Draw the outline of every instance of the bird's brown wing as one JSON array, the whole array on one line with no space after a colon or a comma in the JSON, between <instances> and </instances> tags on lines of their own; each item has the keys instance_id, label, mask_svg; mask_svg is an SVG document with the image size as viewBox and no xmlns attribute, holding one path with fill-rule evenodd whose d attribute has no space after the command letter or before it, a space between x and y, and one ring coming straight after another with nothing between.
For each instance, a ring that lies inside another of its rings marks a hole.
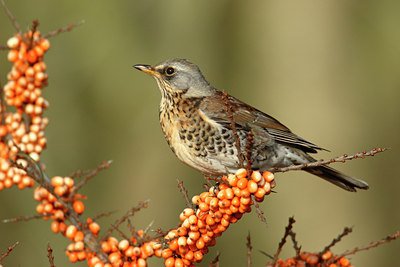
<instances>
[{"instance_id":1,"label":"bird's brown wing","mask_svg":"<svg viewBox=\"0 0 400 267\"><path fill-rule=\"evenodd\" d=\"M256 128L258 129L262 129L268 133L275 141L299 148L307 152L315 153L322 148L294 134L284 125L274 118L260 111L233 97L219 91L213 96L204 98L200 106L201 111L208 117L216 122L229 126L232 124L232 119L228 117L231 114L235 123L236 128L248 130Z\"/></svg>"}]
</instances>

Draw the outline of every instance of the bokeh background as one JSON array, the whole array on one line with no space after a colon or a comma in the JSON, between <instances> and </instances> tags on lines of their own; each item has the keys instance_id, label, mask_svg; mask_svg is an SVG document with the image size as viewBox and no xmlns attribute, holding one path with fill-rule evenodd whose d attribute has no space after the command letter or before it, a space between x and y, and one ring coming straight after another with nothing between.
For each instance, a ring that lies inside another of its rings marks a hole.
<instances>
[{"instance_id":1,"label":"bokeh background","mask_svg":"<svg viewBox=\"0 0 400 267\"><path fill-rule=\"evenodd\" d=\"M93 169L103 160L113 159L113 165L89 182L81 192L87 195L85 216L93 216L100 212L116 210L115 214L99 221L104 229L140 201L150 199L149 208L138 213L133 219L134 226L144 229L154 219L154 227L169 228L178 224L178 214L186 204L176 185L176 178L181 179L191 195L199 193L204 182L201 175L183 164L173 155L165 141L158 122L159 90L152 78L132 68L135 63L153 64L171 57L187 58L199 65L207 78L215 87L222 89L277 118L300 136L332 151L319 153L319 159L361 151L380 146L393 148L374 157L335 165L340 170L368 181L371 190L354 193L346 192L308 174L293 172L277 175L277 193L268 197L261 205L269 224L265 227L253 212L233 226L221 237L200 266L207 266L219 250L221 266L246 266L246 237L249 231L252 237L254 266L262 266L269 260L257 250L275 253L289 217L294 215L297 222L294 229L302 248L309 251L319 251L341 232L345 226L354 226L354 232L333 248L336 253L377 240L400 229L400 176L398 167L400 143L400 30L399 1L333 1L304 0L300 1L229 1L225 0L181 1L88 1L14 0L6 2L24 30L28 27L33 19L39 19L42 33L85 19L86 23L70 32L50 39L52 46L45 59L48 66L49 84L43 94L50 102L50 108L45 114L51 120L47 129L48 147L42 154L49 176L72 174L76 169ZM64 254L68 239L50 232L50 222L36 221L0 225L0 252L16 241L21 243L4 262L5 266L48 266L46 247L48 242L53 246L56 266L71 266ZM30 188L20 191L13 188L0 192L0 219L35 214L35 205ZM400 241L396 241L350 257L354 266L399 266ZM4 44L15 31L5 13L0 10L0 43ZM6 59L6 52L1 51L0 75L3 85L11 65ZM294 256L290 241L281 254L285 257ZM149 266L162 266L161 259L150 259ZM86 266L85 262L73 266Z\"/></svg>"}]
</instances>

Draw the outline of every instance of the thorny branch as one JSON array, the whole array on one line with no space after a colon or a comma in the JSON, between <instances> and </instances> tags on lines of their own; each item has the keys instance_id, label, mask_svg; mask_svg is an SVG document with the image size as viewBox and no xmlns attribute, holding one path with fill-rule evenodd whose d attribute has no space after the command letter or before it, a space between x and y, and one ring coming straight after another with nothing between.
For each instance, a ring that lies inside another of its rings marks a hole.
<instances>
[{"instance_id":1,"label":"thorny branch","mask_svg":"<svg viewBox=\"0 0 400 267\"><path fill-rule=\"evenodd\" d=\"M331 243L323 249L323 251L319 254L321 255L323 254L336 244L341 241L342 238L347 235L351 233L352 232L352 228L350 227L345 227L343 231L337 238L333 239Z\"/></svg>"},{"instance_id":2,"label":"thorny branch","mask_svg":"<svg viewBox=\"0 0 400 267\"><path fill-rule=\"evenodd\" d=\"M354 254L361 251L370 249L378 246L392 241L400 237L400 231L397 231L395 234L391 235L389 235L385 238L381 240L374 242L372 242L365 246L361 247L357 247L351 250L348 250L341 254L339 257L343 257Z\"/></svg>"},{"instance_id":3,"label":"thorny branch","mask_svg":"<svg viewBox=\"0 0 400 267\"><path fill-rule=\"evenodd\" d=\"M8 247L7 252L2 253L0 257L0 262L4 260L11 252L19 243L18 241L16 242L12 245L13 246Z\"/></svg>"},{"instance_id":4,"label":"thorny branch","mask_svg":"<svg viewBox=\"0 0 400 267\"><path fill-rule=\"evenodd\" d=\"M252 248L251 241L250 232L248 232L246 247L247 245L247 267L251 267L252 263L251 258L251 253L253 246Z\"/></svg>"},{"instance_id":5,"label":"thorny branch","mask_svg":"<svg viewBox=\"0 0 400 267\"><path fill-rule=\"evenodd\" d=\"M78 22L73 24L70 24L62 28L60 28L56 30L52 31L48 33L43 36L44 38L48 38L51 37L56 36L61 33L70 31L74 28L81 25L81 24L85 23L85 20L82 20Z\"/></svg>"},{"instance_id":6,"label":"thorny branch","mask_svg":"<svg viewBox=\"0 0 400 267\"><path fill-rule=\"evenodd\" d=\"M292 231L293 225L295 222L295 221L294 217L290 217L289 220L288 226L285 228L285 232L283 237L282 237L281 241L278 246L278 249L275 255L274 256L273 266L276 266L277 262L279 258L279 255L282 250L283 247L286 242L286 239L287 237L290 233Z\"/></svg>"},{"instance_id":7,"label":"thorny branch","mask_svg":"<svg viewBox=\"0 0 400 267\"><path fill-rule=\"evenodd\" d=\"M143 208L146 208L148 204L149 200L145 200L147 201L139 202L139 204L138 205L132 208L121 218L116 220L106 232L102 238L100 239L103 241L105 241L113 231L113 229L117 229L120 225L130 217L134 215L135 213Z\"/></svg>"},{"instance_id":8,"label":"thorny branch","mask_svg":"<svg viewBox=\"0 0 400 267\"><path fill-rule=\"evenodd\" d=\"M95 176L101 171L108 168L112 162L112 160L108 160L110 161L104 161L95 169L90 170L85 172L82 172L83 175L85 175L84 179L78 183L74 186L74 192L76 192L84 185L88 182L88 180Z\"/></svg>"},{"instance_id":9,"label":"thorny branch","mask_svg":"<svg viewBox=\"0 0 400 267\"><path fill-rule=\"evenodd\" d=\"M51 247L50 248L50 243L48 243L47 249L48 253L47 256L49 260L50 266L51 267L55 267L54 260L53 251Z\"/></svg>"},{"instance_id":10,"label":"thorny branch","mask_svg":"<svg viewBox=\"0 0 400 267\"><path fill-rule=\"evenodd\" d=\"M6 5L4 0L0 0L0 2L3 7L14 27L20 36L22 33L21 29L17 21L11 12Z\"/></svg>"},{"instance_id":11,"label":"thorny branch","mask_svg":"<svg viewBox=\"0 0 400 267\"><path fill-rule=\"evenodd\" d=\"M343 162L354 159L360 158L364 158L368 156L373 156L378 153L383 152L389 149L390 148L375 148L367 152L361 152L351 155L345 155L334 158L327 160L321 160L306 164L294 165L288 167L276 168L271 168L270 171L275 173L278 172L285 172L295 170L300 170L306 168L311 168L330 164L336 162Z\"/></svg>"},{"instance_id":12,"label":"thorny branch","mask_svg":"<svg viewBox=\"0 0 400 267\"><path fill-rule=\"evenodd\" d=\"M49 216L51 215L40 214L36 214L38 215L26 216L21 216L13 218L5 219L2 220L3 223L9 223L14 222L12 223L23 221L29 221L35 219L43 219L41 218Z\"/></svg>"},{"instance_id":13,"label":"thorny branch","mask_svg":"<svg viewBox=\"0 0 400 267\"><path fill-rule=\"evenodd\" d=\"M178 187L180 191L183 195L185 199L186 203L186 206L190 208L193 208L193 206L190 199L189 198L187 189L183 186L183 181L181 181L178 179L177 178Z\"/></svg>"}]
</instances>

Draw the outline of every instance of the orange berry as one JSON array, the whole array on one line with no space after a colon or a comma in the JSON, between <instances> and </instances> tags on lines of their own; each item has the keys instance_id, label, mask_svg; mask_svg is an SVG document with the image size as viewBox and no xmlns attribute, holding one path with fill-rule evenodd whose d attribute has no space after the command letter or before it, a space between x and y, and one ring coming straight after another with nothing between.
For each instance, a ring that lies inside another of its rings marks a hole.
<instances>
[{"instance_id":1,"label":"orange berry","mask_svg":"<svg viewBox=\"0 0 400 267\"><path fill-rule=\"evenodd\" d=\"M242 178L240 179L239 179L237 183L237 187L240 189L243 189L247 187L248 180L246 178Z\"/></svg>"},{"instance_id":2,"label":"orange berry","mask_svg":"<svg viewBox=\"0 0 400 267\"><path fill-rule=\"evenodd\" d=\"M200 237L196 242L196 247L199 249L201 249L205 247L205 243L202 237Z\"/></svg>"},{"instance_id":3,"label":"orange berry","mask_svg":"<svg viewBox=\"0 0 400 267\"><path fill-rule=\"evenodd\" d=\"M321 258L325 261L331 258L332 256L332 252L328 250L329 251L326 251L323 255L322 253Z\"/></svg>"},{"instance_id":4,"label":"orange berry","mask_svg":"<svg viewBox=\"0 0 400 267\"><path fill-rule=\"evenodd\" d=\"M78 230L77 230L76 226L72 225L69 225L66 230L65 236L66 235L69 239L73 240Z\"/></svg>"},{"instance_id":5,"label":"orange berry","mask_svg":"<svg viewBox=\"0 0 400 267\"><path fill-rule=\"evenodd\" d=\"M56 187L61 186L64 184L64 179L60 176L56 176L52 178L51 181L52 185Z\"/></svg>"},{"instance_id":6,"label":"orange berry","mask_svg":"<svg viewBox=\"0 0 400 267\"><path fill-rule=\"evenodd\" d=\"M81 231L77 231L76 236L75 234L74 241L76 242L83 241L84 239L84 233Z\"/></svg>"},{"instance_id":7,"label":"orange berry","mask_svg":"<svg viewBox=\"0 0 400 267\"><path fill-rule=\"evenodd\" d=\"M260 172L258 171L253 171L251 175L251 177L253 180L253 181L257 183L260 182L263 177L262 176Z\"/></svg>"},{"instance_id":8,"label":"orange berry","mask_svg":"<svg viewBox=\"0 0 400 267\"><path fill-rule=\"evenodd\" d=\"M257 183L253 180L249 180L247 186L247 188L251 194L256 192L258 188L258 187Z\"/></svg>"},{"instance_id":9,"label":"orange berry","mask_svg":"<svg viewBox=\"0 0 400 267\"><path fill-rule=\"evenodd\" d=\"M254 195L255 195L256 198L263 198L265 196L266 192L263 188L258 188Z\"/></svg>"},{"instance_id":10,"label":"orange berry","mask_svg":"<svg viewBox=\"0 0 400 267\"><path fill-rule=\"evenodd\" d=\"M200 201L200 196L196 195L192 197L192 203L196 205L199 205Z\"/></svg>"},{"instance_id":11,"label":"orange berry","mask_svg":"<svg viewBox=\"0 0 400 267\"><path fill-rule=\"evenodd\" d=\"M30 63L35 63L37 61L37 57L38 57L35 51L36 50L29 50L27 54L26 55L26 60Z\"/></svg>"},{"instance_id":12,"label":"orange berry","mask_svg":"<svg viewBox=\"0 0 400 267\"><path fill-rule=\"evenodd\" d=\"M213 218L208 214L206 218L206 223L207 225L211 225L215 224L215 222Z\"/></svg>"},{"instance_id":13,"label":"orange berry","mask_svg":"<svg viewBox=\"0 0 400 267\"><path fill-rule=\"evenodd\" d=\"M266 181L267 182L269 183L274 180L274 174L272 172L266 171L265 171L262 176L263 176Z\"/></svg>"},{"instance_id":14,"label":"orange berry","mask_svg":"<svg viewBox=\"0 0 400 267\"><path fill-rule=\"evenodd\" d=\"M128 240L124 239L120 241L118 245L118 248L123 251L127 250L129 246L130 245Z\"/></svg>"},{"instance_id":15,"label":"orange berry","mask_svg":"<svg viewBox=\"0 0 400 267\"><path fill-rule=\"evenodd\" d=\"M121 256L119 252L114 252L110 254L109 254L108 258L109 258L110 263L114 265L115 263L119 261Z\"/></svg>"},{"instance_id":16,"label":"orange berry","mask_svg":"<svg viewBox=\"0 0 400 267\"><path fill-rule=\"evenodd\" d=\"M82 201L78 200L77 200L73 202L73 208L78 214L82 214L84 212L85 208L85 207Z\"/></svg>"},{"instance_id":17,"label":"orange berry","mask_svg":"<svg viewBox=\"0 0 400 267\"><path fill-rule=\"evenodd\" d=\"M13 49L9 51L8 56L8 61L13 62L17 61L18 57L18 50L14 49Z\"/></svg>"},{"instance_id":18,"label":"orange berry","mask_svg":"<svg viewBox=\"0 0 400 267\"><path fill-rule=\"evenodd\" d=\"M170 257L166 259L165 262L165 267L174 267L175 265L175 259L174 257Z\"/></svg>"},{"instance_id":19,"label":"orange berry","mask_svg":"<svg viewBox=\"0 0 400 267\"><path fill-rule=\"evenodd\" d=\"M194 253L194 257L197 262L198 262L202 261L203 257L203 253L200 251L195 251Z\"/></svg>"},{"instance_id":20,"label":"orange berry","mask_svg":"<svg viewBox=\"0 0 400 267\"><path fill-rule=\"evenodd\" d=\"M98 223L97 222L93 222L89 224L89 228L90 230L93 234L97 234L100 230L100 227Z\"/></svg>"},{"instance_id":21,"label":"orange berry","mask_svg":"<svg viewBox=\"0 0 400 267\"><path fill-rule=\"evenodd\" d=\"M237 170L235 174L239 179L247 177L247 170L243 168L242 168L238 170Z\"/></svg>"},{"instance_id":22,"label":"orange berry","mask_svg":"<svg viewBox=\"0 0 400 267\"><path fill-rule=\"evenodd\" d=\"M315 265L319 262L319 259L317 255L312 254L310 255L309 255L306 261L308 264Z\"/></svg>"},{"instance_id":23,"label":"orange berry","mask_svg":"<svg viewBox=\"0 0 400 267\"><path fill-rule=\"evenodd\" d=\"M175 261L175 265L173 266L178 267L183 267L184 266L183 262L181 258L176 258Z\"/></svg>"},{"instance_id":24,"label":"orange berry","mask_svg":"<svg viewBox=\"0 0 400 267\"><path fill-rule=\"evenodd\" d=\"M83 250L85 247L83 242L81 241L77 242L74 244L74 250Z\"/></svg>"},{"instance_id":25,"label":"orange berry","mask_svg":"<svg viewBox=\"0 0 400 267\"><path fill-rule=\"evenodd\" d=\"M235 187L237 185L237 181L239 180L235 175L231 174L230 173L227 179L228 182L230 186Z\"/></svg>"},{"instance_id":26,"label":"orange berry","mask_svg":"<svg viewBox=\"0 0 400 267\"><path fill-rule=\"evenodd\" d=\"M58 233L59 231L59 224L61 224L57 221L53 221L51 224L51 231L55 233Z\"/></svg>"},{"instance_id":27,"label":"orange berry","mask_svg":"<svg viewBox=\"0 0 400 267\"><path fill-rule=\"evenodd\" d=\"M77 253L73 252L69 252L69 256L68 254L69 260L73 263L74 263L78 261Z\"/></svg>"},{"instance_id":28,"label":"orange berry","mask_svg":"<svg viewBox=\"0 0 400 267\"><path fill-rule=\"evenodd\" d=\"M41 48L45 51L47 51L50 47L50 42L46 39L42 38L44 39L41 39L39 44Z\"/></svg>"},{"instance_id":29,"label":"orange berry","mask_svg":"<svg viewBox=\"0 0 400 267\"><path fill-rule=\"evenodd\" d=\"M35 46L34 49L35 52L38 57L42 56L44 53L43 49L39 46Z\"/></svg>"},{"instance_id":30,"label":"orange berry","mask_svg":"<svg viewBox=\"0 0 400 267\"><path fill-rule=\"evenodd\" d=\"M346 258L343 257L339 259L339 263L344 267L348 267L350 265L350 261Z\"/></svg>"},{"instance_id":31,"label":"orange berry","mask_svg":"<svg viewBox=\"0 0 400 267\"><path fill-rule=\"evenodd\" d=\"M178 241L179 240L175 239L169 242L169 248L173 251L177 250L179 246L178 243Z\"/></svg>"},{"instance_id":32,"label":"orange berry","mask_svg":"<svg viewBox=\"0 0 400 267\"><path fill-rule=\"evenodd\" d=\"M137 260L137 266L140 267L146 267L147 266L147 262L144 260L146 259L140 258Z\"/></svg>"},{"instance_id":33,"label":"orange berry","mask_svg":"<svg viewBox=\"0 0 400 267\"><path fill-rule=\"evenodd\" d=\"M192 261L194 257L194 255L193 251L189 251L185 254L184 258L187 260Z\"/></svg>"},{"instance_id":34,"label":"orange berry","mask_svg":"<svg viewBox=\"0 0 400 267\"><path fill-rule=\"evenodd\" d=\"M206 203L202 202L199 204L199 209L204 212L208 211L209 209L209 207Z\"/></svg>"}]
</instances>

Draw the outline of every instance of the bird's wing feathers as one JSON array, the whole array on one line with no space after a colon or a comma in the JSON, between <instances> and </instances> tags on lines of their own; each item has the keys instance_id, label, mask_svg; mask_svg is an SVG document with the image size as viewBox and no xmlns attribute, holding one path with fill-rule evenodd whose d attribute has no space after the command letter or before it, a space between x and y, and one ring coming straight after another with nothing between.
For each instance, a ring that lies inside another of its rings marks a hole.
<instances>
[{"instance_id":1,"label":"bird's wing feathers","mask_svg":"<svg viewBox=\"0 0 400 267\"><path fill-rule=\"evenodd\" d=\"M205 115L216 122L226 125L231 125L232 121L229 117L230 113L236 126L245 130L249 130L255 128L262 129L268 133L276 141L297 147L307 152L315 153L317 150L321 150L322 148L294 134L285 126L277 120L270 116L258 110L235 98L218 91L214 96L204 98L200 106L200 108Z\"/></svg>"}]
</instances>

